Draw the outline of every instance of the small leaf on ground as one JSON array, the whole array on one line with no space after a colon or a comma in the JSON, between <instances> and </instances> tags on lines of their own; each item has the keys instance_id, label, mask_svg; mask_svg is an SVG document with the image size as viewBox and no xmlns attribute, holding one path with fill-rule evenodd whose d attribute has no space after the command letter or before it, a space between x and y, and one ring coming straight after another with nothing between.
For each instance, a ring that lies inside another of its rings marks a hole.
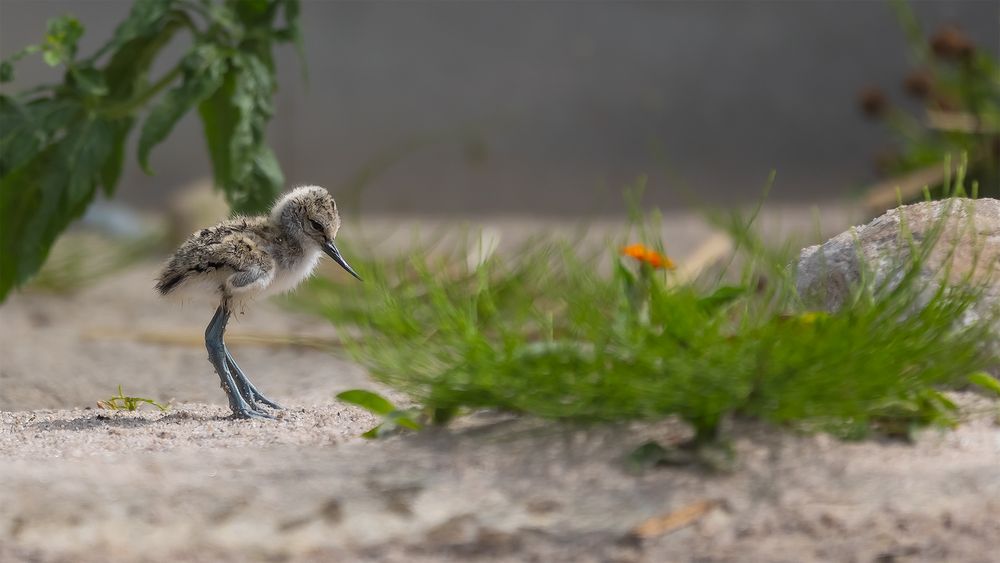
<instances>
[{"instance_id":1,"label":"small leaf on ground","mask_svg":"<svg viewBox=\"0 0 1000 563\"><path fill-rule=\"evenodd\" d=\"M377 415L383 416L387 416L396 411L395 406L389 401L377 393L365 390L356 389L345 391L335 396L342 401L361 407Z\"/></svg>"},{"instance_id":2,"label":"small leaf on ground","mask_svg":"<svg viewBox=\"0 0 1000 563\"><path fill-rule=\"evenodd\" d=\"M684 506L668 513L650 518L636 526L629 532L630 536L641 540L655 538L675 531L694 523L706 515L720 503L714 500L700 500Z\"/></svg>"},{"instance_id":3,"label":"small leaf on ground","mask_svg":"<svg viewBox=\"0 0 1000 563\"><path fill-rule=\"evenodd\" d=\"M991 391L1000 396L1000 381L985 372L977 372L969 376L969 381L983 389Z\"/></svg>"}]
</instances>

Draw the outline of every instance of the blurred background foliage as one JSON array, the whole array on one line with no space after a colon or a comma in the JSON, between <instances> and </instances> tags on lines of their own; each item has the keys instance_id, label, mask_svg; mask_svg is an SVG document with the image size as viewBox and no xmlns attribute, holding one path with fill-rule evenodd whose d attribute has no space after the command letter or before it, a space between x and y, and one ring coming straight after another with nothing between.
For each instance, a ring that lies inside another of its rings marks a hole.
<instances>
[{"instance_id":1,"label":"blurred background foliage","mask_svg":"<svg viewBox=\"0 0 1000 563\"><path fill-rule=\"evenodd\" d=\"M25 56L40 55L47 65L65 69L61 83L40 85L14 95L0 94L0 298L38 272L58 235L82 215L101 187L108 198L114 193L122 172L128 136L142 115L137 149L139 162L149 173L149 152L166 138L182 116L196 109L200 116L216 180L235 212L262 212L283 188L284 180L279 164L265 140L265 128L273 113L272 98L276 88L273 48L275 43L299 41L298 0L232 0L224 2L169 0L137 0L127 18L118 25L111 38L91 55L78 58L78 44L85 29L75 17L67 15L50 20L42 42L24 48L0 63L0 80L7 83L15 77L15 64ZM191 46L167 72L151 80L150 68L179 32L191 35Z\"/></svg>"},{"instance_id":2,"label":"blurred background foliage","mask_svg":"<svg viewBox=\"0 0 1000 563\"><path fill-rule=\"evenodd\" d=\"M941 163L947 159L955 166L965 154L968 160L967 174L971 189L983 196L1000 197L1000 69L996 57L997 44L978 46L958 25L946 24L927 34L909 5L901 0L893 0L892 5L907 39L909 60L913 68L900 82L901 89L919 105L916 111L909 111L904 104L894 103L882 89L871 85L859 93L859 106L864 115L885 125L892 133L896 142L894 147L881 150L875 155L875 167L886 180L868 191L867 195L872 211L879 212L895 203L895 189L899 187L905 200L912 201L923 197L922 189L928 187L933 196L940 196L947 185L948 170Z\"/></svg>"},{"instance_id":3,"label":"blurred background foliage","mask_svg":"<svg viewBox=\"0 0 1000 563\"><path fill-rule=\"evenodd\" d=\"M536 4L484 3L309 3L309 19L298 22L299 3L292 0L116 0L93 4L5 0L2 6L0 124L0 299L38 270L55 238L93 201L110 196L161 216L179 190L208 173L236 212L259 211L285 183L321 183L332 190L354 218L369 212L467 216L482 213L622 215L620 187L641 171L650 175L646 201L659 206L699 203L741 204L758 196L758 179L775 167L783 179L771 198L814 202L863 194L873 214L895 205L897 187L910 200L947 181L941 159L968 153L968 176L984 196L997 192L998 79L995 52L1000 6L937 2L883 4L651 3ZM872 185L863 170L866 153L887 137L852 115L851 93L866 80L876 84L862 93L862 110L888 127L896 144L876 155L882 182ZM50 266L39 287L70 287L71 270L103 271L70 251ZM162 230L174 240L219 217L202 213L197 221L183 218ZM313 52L312 88L306 91L293 57ZM885 83L902 79L908 97L891 103ZM30 46L12 45L29 30L44 40ZM51 18L45 33L33 24L67 9L79 14ZM907 58L915 69L907 77L899 65ZM141 257L128 242L120 256ZM293 43L299 50L274 51L278 43ZM273 150L264 139L272 115L271 133ZM740 61L732 61L733 45L740 46ZM125 155L134 148L139 167Z\"/></svg>"}]
</instances>

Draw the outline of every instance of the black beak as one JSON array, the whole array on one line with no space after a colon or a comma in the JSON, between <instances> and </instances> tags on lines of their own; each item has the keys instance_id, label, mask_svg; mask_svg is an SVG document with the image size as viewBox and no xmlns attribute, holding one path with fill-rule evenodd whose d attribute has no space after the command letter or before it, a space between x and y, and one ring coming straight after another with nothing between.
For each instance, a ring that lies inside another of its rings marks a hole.
<instances>
[{"instance_id":1,"label":"black beak","mask_svg":"<svg viewBox=\"0 0 1000 563\"><path fill-rule=\"evenodd\" d=\"M324 252L329 256L349 273L359 280L363 280L361 278L353 269L342 256L332 240L324 243L323 248Z\"/></svg>"}]
</instances>

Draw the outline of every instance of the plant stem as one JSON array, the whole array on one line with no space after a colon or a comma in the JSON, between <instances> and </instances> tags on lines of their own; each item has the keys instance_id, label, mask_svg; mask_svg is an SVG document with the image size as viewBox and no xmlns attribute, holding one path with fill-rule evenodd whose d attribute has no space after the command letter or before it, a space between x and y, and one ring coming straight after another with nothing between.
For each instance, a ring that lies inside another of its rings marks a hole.
<instances>
[{"instance_id":1,"label":"plant stem","mask_svg":"<svg viewBox=\"0 0 1000 563\"><path fill-rule=\"evenodd\" d=\"M126 102L109 106L101 112L104 116L114 118L126 117L145 104L173 82L178 77L182 74L183 70L182 66L178 64L151 86Z\"/></svg>"}]
</instances>

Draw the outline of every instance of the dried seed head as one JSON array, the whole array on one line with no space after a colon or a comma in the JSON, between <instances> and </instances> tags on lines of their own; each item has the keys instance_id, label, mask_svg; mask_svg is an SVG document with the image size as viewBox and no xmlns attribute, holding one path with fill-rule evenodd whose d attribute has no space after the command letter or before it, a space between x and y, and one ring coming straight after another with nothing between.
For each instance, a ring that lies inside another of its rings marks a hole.
<instances>
[{"instance_id":1,"label":"dried seed head","mask_svg":"<svg viewBox=\"0 0 1000 563\"><path fill-rule=\"evenodd\" d=\"M945 112L952 112L959 111L960 105L955 99L949 96L935 93L931 101L933 107Z\"/></svg>"},{"instance_id":2,"label":"dried seed head","mask_svg":"<svg viewBox=\"0 0 1000 563\"><path fill-rule=\"evenodd\" d=\"M930 45L933 52L938 58L949 60L968 60L973 54L975 50L975 46L958 27L952 25L940 28L930 39Z\"/></svg>"},{"instance_id":3,"label":"dried seed head","mask_svg":"<svg viewBox=\"0 0 1000 563\"><path fill-rule=\"evenodd\" d=\"M932 91L934 82L934 78L932 73L926 69L918 69L911 72L905 79L903 84L906 91L911 95L919 99L926 98Z\"/></svg>"},{"instance_id":4,"label":"dried seed head","mask_svg":"<svg viewBox=\"0 0 1000 563\"><path fill-rule=\"evenodd\" d=\"M876 119L884 115L889 105L888 99L882 90L876 87L868 87L861 91L858 97L858 103L860 108L864 115L872 119Z\"/></svg>"}]
</instances>

